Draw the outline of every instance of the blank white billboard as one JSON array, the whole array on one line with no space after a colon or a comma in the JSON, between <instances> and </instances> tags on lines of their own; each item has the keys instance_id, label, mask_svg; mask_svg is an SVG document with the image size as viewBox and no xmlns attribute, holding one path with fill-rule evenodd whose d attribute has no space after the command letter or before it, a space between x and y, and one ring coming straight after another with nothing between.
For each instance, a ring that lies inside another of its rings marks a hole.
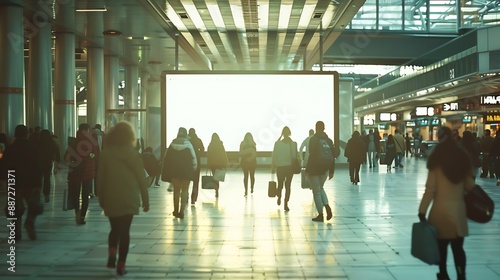
<instances>
[{"instance_id":1,"label":"blank white billboard","mask_svg":"<svg viewBox=\"0 0 500 280\"><path fill-rule=\"evenodd\" d=\"M325 130L330 137L334 139L334 91L339 87L335 84L337 72L324 73L312 72L231 73L210 72L206 73L163 72L162 107L164 118L164 128L165 145L169 145L176 136L179 127L194 128L207 148L214 131L219 135L227 151L238 151L245 134L249 131L254 137L258 151L272 151L275 142L279 137L284 126L288 126L292 133L292 139L300 144L308 135L309 129L314 129L315 123L321 119L325 124Z\"/></svg>"}]
</instances>

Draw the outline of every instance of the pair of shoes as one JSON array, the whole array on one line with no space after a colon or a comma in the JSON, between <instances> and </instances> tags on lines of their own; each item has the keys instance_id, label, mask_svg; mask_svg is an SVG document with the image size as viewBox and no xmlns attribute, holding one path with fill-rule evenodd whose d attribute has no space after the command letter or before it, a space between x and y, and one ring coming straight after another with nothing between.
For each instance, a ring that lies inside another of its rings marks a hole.
<instances>
[{"instance_id":1,"label":"pair of shoes","mask_svg":"<svg viewBox=\"0 0 500 280\"><path fill-rule=\"evenodd\" d=\"M285 202L284 206L284 210L286 211L290 211L289 207L288 206L288 202Z\"/></svg>"},{"instance_id":2,"label":"pair of shoes","mask_svg":"<svg viewBox=\"0 0 500 280\"><path fill-rule=\"evenodd\" d=\"M50 199L49 195L45 195L45 203L47 203L51 200Z\"/></svg>"},{"instance_id":3,"label":"pair of shoes","mask_svg":"<svg viewBox=\"0 0 500 280\"><path fill-rule=\"evenodd\" d=\"M253 194L254 190L253 186L251 189L251 193Z\"/></svg>"},{"instance_id":4,"label":"pair of shoes","mask_svg":"<svg viewBox=\"0 0 500 280\"><path fill-rule=\"evenodd\" d=\"M128 273L127 272L125 269L125 262L123 261L118 261L118 263L116 269L118 275L122 276Z\"/></svg>"},{"instance_id":5,"label":"pair of shoes","mask_svg":"<svg viewBox=\"0 0 500 280\"><path fill-rule=\"evenodd\" d=\"M86 224L85 217L82 216L80 220L79 226L80 225L85 225Z\"/></svg>"},{"instance_id":6,"label":"pair of shoes","mask_svg":"<svg viewBox=\"0 0 500 280\"><path fill-rule=\"evenodd\" d=\"M30 240L36 240L36 234L34 225L34 221L29 221L27 220L24 225L26 230L27 230Z\"/></svg>"},{"instance_id":7,"label":"pair of shoes","mask_svg":"<svg viewBox=\"0 0 500 280\"><path fill-rule=\"evenodd\" d=\"M327 214L326 219L329 220L333 217L332 211L330 206L328 204L326 205L325 206L326 212Z\"/></svg>"},{"instance_id":8,"label":"pair of shoes","mask_svg":"<svg viewBox=\"0 0 500 280\"><path fill-rule=\"evenodd\" d=\"M369 168L372 168L372 165L370 165Z\"/></svg>"},{"instance_id":9,"label":"pair of shoes","mask_svg":"<svg viewBox=\"0 0 500 280\"><path fill-rule=\"evenodd\" d=\"M244 195L246 198L248 194L247 191L245 191Z\"/></svg>"},{"instance_id":10,"label":"pair of shoes","mask_svg":"<svg viewBox=\"0 0 500 280\"><path fill-rule=\"evenodd\" d=\"M159 187L161 185L159 183L155 183L155 187Z\"/></svg>"},{"instance_id":11,"label":"pair of shoes","mask_svg":"<svg viewBox=\"0 0 500 280\"><path fill-rule=\"evenodd\" d=\"M450 280L449 276L447 275L443 275L439 273L437 273L436 276L438 280Z\"/></svg>"},{"instance_id":12,"label":"pair of shoes","mask_svg":"<svg viewBox=\"0 0 500 280\"><path fill-rule=\"evenodd\" d=\"M322 214L319 214L317 217L312 219L312 221L319 222L324 222L324 218Z\"/></svg>"},{"instance_id":13,"label":"pair of shoes","mask_svg":"<svg viewBox=\"0 0 500 280\"><path fill-rule=\"evenodd\" d=\"M173 216L177 218L183 219L184 217L184 216L183 212L178 212L174 211L173 213L172 211Z\"/></svg>"},{"instance_id":14,"label":"pair of shoes","mask_svg":"<svg viewBox=\"0 0 500 280\"><path fill-rule=\"evenodd\" d=\"M277 205L281 205L281 197L278 196L277 201Z\"/></svg>"},{"instance_id":15,"label":"pair of shoes","mask_svg":"<svg viewBox=\"0 0 500 280\"><path fill-rule=\"evenodd\" d=\"M400 164L399 167L401 168L405 167L404 166Z\"/></svg>"}]
</instances>

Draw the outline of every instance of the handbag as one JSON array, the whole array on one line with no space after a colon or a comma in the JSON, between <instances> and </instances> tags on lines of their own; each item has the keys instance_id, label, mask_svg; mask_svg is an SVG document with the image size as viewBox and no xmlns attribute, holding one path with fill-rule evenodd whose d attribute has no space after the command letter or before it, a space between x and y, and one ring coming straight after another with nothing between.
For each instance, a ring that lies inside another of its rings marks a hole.
<instances>
[{"instance_id":1,"label":"handbag","mask_svg":"<svg viewBox=\"0 0 500 280\"><path fill-rule=\"evenodd\" d=\"M464 198L465 200L466 212L467 218L473 221L480 223L485 223L489 222L492 218L494 211L494 203L488 195L479 185L475 185L473 189L467 192Z\"/></svg>"},{"instance_id":2,"label":"handbag","mask_svg":"<svg viewBox=\"0 0 500 280\"><path fill-rule=\"evenodd\" d=\"M292 148L292 143L290 143L290 151L292 162L292 170L293 174L300 174L302 169L302 167L299 160L297 156L294 157L293 155Z\"/></svg>"},{"instance_id":3,"label":"handbag","mask_svg":"<svg viewBox=\"0 0 500 280\"><path fill-rule=\"evenodd\" d=\"M202 189L215 189L216 187L216 182L213 177L212 175L207 175L207 171L206 174L202 176Z\"/></svg>"},{"instance_id":4,"label":"handbag","mask_svg":"<svg viewBox=\"0 0 500 280\"><path fill-rule=\"evenodd\" d=\"M226 171L222 169L216 169L213 175L213 179L216 181L224 182L226 173Z\"/></svg>"},{"instance_id":5,"label":"handbag","mask_svg":"<svg viewBox=\"0 0 500 280\"><path fill-rule=\"evenodd\" d=\"M411 253L414 257L419 259L424 262L431 265L435 264L439 264L440 257L437 239L437 231L435 227L427 222L419 222L413 224L412 228L411 249Z\"/></svg>"}]
</instances>

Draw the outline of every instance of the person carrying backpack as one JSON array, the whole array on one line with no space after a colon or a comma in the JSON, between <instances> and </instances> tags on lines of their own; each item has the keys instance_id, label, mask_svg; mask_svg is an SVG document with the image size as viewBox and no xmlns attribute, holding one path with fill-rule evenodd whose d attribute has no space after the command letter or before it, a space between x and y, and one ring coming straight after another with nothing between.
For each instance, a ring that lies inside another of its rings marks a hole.
<instances>
[{"instance_id":1,"label":"person carrying backpack","mask_svg":"<svg viewBox=\"0 0 500 280\"><path fill-rule=\"evenodd\" d=\"M333 141L328 137L324 131L324 124L321 120L316 123L316 131L309 144L309 149L310 153L305 172L309 179L313 194L315 204L319 215L311 220L320 222L324 222L323 209L325 207L327 215L327 220L332 219L332 210L328 203L328 199L323 187L327 177L327 175L329 179L333 178L335 163L335 159L339 154L340 152L338 148L334 146Z\"/></svg>"}]
</instances>

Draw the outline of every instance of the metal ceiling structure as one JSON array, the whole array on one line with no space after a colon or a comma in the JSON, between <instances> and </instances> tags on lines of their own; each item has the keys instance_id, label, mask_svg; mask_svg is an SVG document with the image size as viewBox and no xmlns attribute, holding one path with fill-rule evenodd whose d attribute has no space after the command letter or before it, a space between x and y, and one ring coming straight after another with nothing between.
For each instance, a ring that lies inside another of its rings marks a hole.
<instances>
[{"instance_id":1,"label":"metal ceiling structure","mask_svg":"<svg viewBox=\"0 0 500 280\"><path fill-rule=\"evenodd\" d=\"M80 54L80 66L84 66L86 46L94 40L101 40L104 36L102 32L113 30L120 34L120 48L110 50L127 58L126 48L132 48L138 51L140 57L157 63L162 70L296 70L311 69L312 65L320 62L321 52L326 52L366 0L347 0L343 1L323 0L216 0L201 1L195 0L79 0L75 2L75 32L77 36L76 48L82 50ZM61 27L58 21L57 5L65 5L68 1L54 1L54 29ZM28 9L35 9L35 0L31 4L28 0L24 5ZM321 47L320 37L324 39Z\"/></svg>"}]
</instances>

